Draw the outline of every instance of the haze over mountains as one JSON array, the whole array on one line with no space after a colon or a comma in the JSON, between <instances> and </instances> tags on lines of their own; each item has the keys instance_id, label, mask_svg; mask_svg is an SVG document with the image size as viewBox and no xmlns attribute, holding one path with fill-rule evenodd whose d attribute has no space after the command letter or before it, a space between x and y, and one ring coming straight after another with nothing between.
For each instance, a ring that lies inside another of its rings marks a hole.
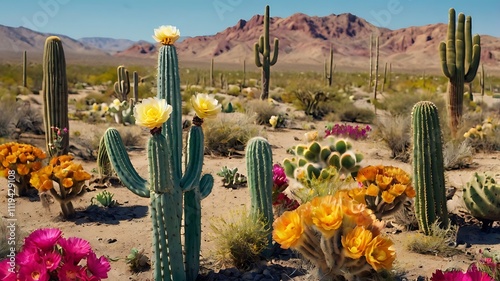
<instances>
[{"instance_id":1,"label":"haze over mountains","mask_svg":"<svg viewBox=\"0 0 500 281\"><path fill-rule=\"evenodd\" d=\"M407 70L440 69L438 47L439 43L446 39L447 25L443 23L392 30L376 27L365 20L349 13L319 17L298 13L285 18L271 17L270 35L271 39L280 38L278 64L293 66L314 66L321 69L329 53L330 45L333 46L336 68L366 68L368 64L370 35L379 36L380 48L380 65L389 62L395 67ZM248 20L240 20L237 24L214 35L185 38L176 44L180 61L201 62L208 64L212 57L217 63L242 65L243 60L252 65L254 60L253 47L263 30L263 15L256 15ZM135 42L124 39L97 38L84 38L77 40L59 34L65 45L65 51L70 61L73 56L102 62L110 59L114 61L126 59L132 61L141 60L154 63L158 45L145 41ZM14 58L18 61L20 52L26 50L36 56L42 53L45 39L49 34L43 34L21 27L17 28L0 25L0 62ZM489 70L500 71L500 38L481 34L481 60Z\"/></svg>"}]
</instances>

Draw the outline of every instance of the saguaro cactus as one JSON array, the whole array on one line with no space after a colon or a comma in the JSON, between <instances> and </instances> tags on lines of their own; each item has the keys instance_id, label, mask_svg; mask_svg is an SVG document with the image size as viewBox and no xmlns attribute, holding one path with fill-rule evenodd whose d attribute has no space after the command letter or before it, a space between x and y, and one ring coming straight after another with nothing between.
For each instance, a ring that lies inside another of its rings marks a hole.
<instances>
[{"instance_id":1,"label":"saguaro cactus","mask_svg":"<svg viewBox=\"0 0 500 281\"><path fill-rule=\"evenodd\" d=\"M270 231L268 237L268 250L270 250L272 246L272 231L273 217L272 198L273 176L272 167L273 169L272 152L270 145L267 140L261 137L255 137L248 141L246 154L247 178L248 185L251 195L251 213L255 219L262 218Z\"/></svg>"},{"instance_id":2,"label":"saguaro cactus","mask_svg":"<svg viewBox=\"0 0 500 281\"><path fill-rule=\"evenodd\" d=\"M210 194L213 184L213 177L207 174L201 177L204 151L204 140L201 126L203 119L196 117L193 121L193 125L188 132L186 166L182 172L182 117L180 85L177 54L173 43L179 36L176 27L164 26L155 31L156 37L165 36L161 41L163 45L159 50L158 67L158 89L157 98L166 100L172 107L172 112L168 121L152 129L148 145L149 173L149 182L140 177L133 167L127 154L117 130L109 128L103 136L108 156L113 168L123 183L134 193L142 197L150 197L151 203L150 208L153 230L154 280L173 281L195 280L199 270L199 256L201 240L201 200ZM184 234L184 256L181 240L182 231ZM181 221L184 214L184 231L181 230Z\"/></svg>"},{"instance_id":3,"label":"saguaro cactus","mask_svg":"<svg viewBox=\"0 0 500 281\"><path fill-rule=\"evenodd\" d=\"M267 5L265 9L264 22L264 34L259 37L259 42L255 43L254 47L255 63L257 67L261 67L262 69L261 79L262 87L261 99L264 100L268 98L269 92L270 67L276 63L278 58L279 44L278 38L274 38L274 49L272 59L271 58L271 49L269 39L269 5ZM261 61L260 55L262 55L262 59Z\"/></svg>"},{"instance_id":4,"label":"saguaro cactus","mask_svg":"<svg viewBox=\"0 0 500 281\"><path fill-rule=\"evenodd\" d=\"M440 224L440 227L447 228L449 224L446 202L444 170L441 131L440 127L437 107L431 102L427 101L420 101L413 107L412 116L413 146L413 175L414 187L416 192L415 207L416 214L420 230L426 235L431 235L431 227L437 220Z\"/></svg>"},{"instance_id":5,"label":"saguaro cactus","mask_svg":"<svg viewBox=\"0 0 500 281\"><path fill-rule=\"evenodd\" d=\"M129 94L130 90L130 84L129 73L127 69L123 66L118 66L117 69L117 73L118 81L114 83L114 90L117 96L117 97L120 101L124 101L127 100L127 95Z\"/></svg>"},{"instance_id":6,"label":"saguaro cactus","mask_svg":"<svg viewBox=\"0 0 500 281\"><path fill-rule=\"evenodd\" d=\"M22 59L23 67L22 77L23 83L23 87L26 88L27 86L27 51L23 51L23 61Z\"/></svg>"},{"instance_id":7,"label":"saguaro cactus","mask_svg":"<svg viewBox=\"0 0 500 281\"><path fill-rule=\"evenodd\" d=\"M463 113L464 83L468 83L472 82L476 75L480 60L481 47L480 46L480 36L476 35L472 38L471 32L472 20L470 16L465 17L463 13L458 14L458 20L456 23L456 14L453 8L449 10L449 19L447 37L447 42L441 42L439 48L443 73L449 79L448 86L448 111L449 125L453 135L456 135L458 126Z\"/></svg>"},{"instance_id":8,"label":"saguaro cactus","mask_svg":"<svg viewBox=\"0 0 500 281\"><path fill-rule=\"evenodd\" d=\"M69 129L68 112L68 93L65 57L62 42L58 36L51 36L46 39L44 48L43 63L43 80L42 84L43 98L43 109L45 136L47 148L50 156L52 157L68 153L69 143L69 134L67 133Z\"/></svg>"},{"instance_id":9,"label":"saguaro cactus","mask_svg":"<svg viewBox=\"0 0 500 281\"><path fill-rule=\"evenodd\" d=\"M330 45L329 57L329 61L328 64L325 60L324 70L324 74L326 81L327 86L331 86L332 85L333 77L333 72L334 68L333 61L333 47L334 46Z\"/></svg>"}]
</instances>

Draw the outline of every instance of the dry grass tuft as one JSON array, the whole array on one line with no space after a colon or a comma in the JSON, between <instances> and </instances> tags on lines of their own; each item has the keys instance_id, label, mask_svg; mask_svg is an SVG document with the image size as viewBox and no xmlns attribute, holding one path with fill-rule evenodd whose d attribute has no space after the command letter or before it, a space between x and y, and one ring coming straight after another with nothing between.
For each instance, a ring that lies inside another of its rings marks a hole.
<instances>
[{"instance_id":1,"label":"dry grass tuft","mask_svg":"<svg viewBox=\"0 0 500 281\"><path fill-rule=\"evenodd\" d=\"M409 235L406 241L406 246L408 250L416 253L430 255L435 255L447 257L456 255L462 252L455 247L456 243L458 228L457 226L451 226L447 229L443 229L439 227L439 222L437 222L432 225L431 229L432 235L427 236L421 233L417 233L413 235Z\"/></svg>"}]
</instances>

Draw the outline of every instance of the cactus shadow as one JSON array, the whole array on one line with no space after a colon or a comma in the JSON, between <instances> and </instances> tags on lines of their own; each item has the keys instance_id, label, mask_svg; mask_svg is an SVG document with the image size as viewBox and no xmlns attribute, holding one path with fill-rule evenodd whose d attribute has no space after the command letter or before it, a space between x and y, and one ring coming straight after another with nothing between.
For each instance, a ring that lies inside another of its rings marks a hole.
<instances>
[{"instance_id":1,"label":"cactus shadow","mask_svg":"<svg viewBox=\"0 0 500 281\"><path fill-rule=\"evenodd\" d=\"M494 245L500 243L500 225L497 223L493 225L493 227L488 229L487 231L483 230L480 224L476 224L470 225L460 226L457 235L457 244L468 244L475 245L473 244L484 245Z\"/></svg>"},{"instance_id":2,"label":"cactus shadow","mask_svg":"<svg viewBox=\"0 0 500 281\"><path fill-rule=\"evenodd\" d=\"M127 206L119 206L121 205L106 208L95 205L91 205L84 210L77 212L75 216L72 220L78 225L89 223L97 223L113 225L118 225L122 221L128 221L134 219L141 218L145 217L148 213L148 207L139 205Z\"/></svg>"}]
</instances>

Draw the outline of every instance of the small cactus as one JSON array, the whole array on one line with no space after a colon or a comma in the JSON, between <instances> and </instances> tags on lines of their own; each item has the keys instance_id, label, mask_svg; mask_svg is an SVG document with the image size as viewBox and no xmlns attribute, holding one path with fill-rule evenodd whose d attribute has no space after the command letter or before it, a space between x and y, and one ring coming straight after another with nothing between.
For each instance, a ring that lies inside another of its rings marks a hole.
<instances>
[{"instance_id":1,"label":"small cactus","mask_svg":"<svg viewBox=\"0 0 500 281\"><path fill-rule=\"evenodd\" d=\"M491 173L484 173L478 174L477 172L472 175L470 180L463 189L463 197L465 204L471 215L483 222L483 230L487 231L491 228L492 222L500 220L500 185Z\"/></svg>"}]
</instances>

